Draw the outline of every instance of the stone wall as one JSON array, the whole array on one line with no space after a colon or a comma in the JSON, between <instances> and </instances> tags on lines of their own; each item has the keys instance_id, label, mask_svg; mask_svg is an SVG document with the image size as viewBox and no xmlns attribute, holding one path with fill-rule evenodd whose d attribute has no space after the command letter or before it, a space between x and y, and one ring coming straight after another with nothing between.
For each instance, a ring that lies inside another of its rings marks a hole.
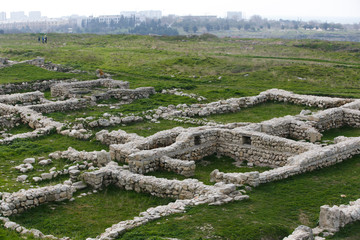
<instances>
[{"instance_id":1,"label":"stone wall","mask_svg":"<svg viewBox=\"0 0 360 240\"><path fill-rule=\"evenodd\" d=\"M360 112L359 110L351 109L343 109L344 113L343 117L344 125L347 125L352 127L359 128L360 126Z\"/></svg>"},{"instance_id":2,"label":"stone wall","mask_svg":"<svg viewBox=\"0 0 360 240\"><path fill-rule=\"evenodd\" d=\"M301 121L297 117L291 116L284 116L286 117L276 118L258 123L251 124L244 128L245 129L253 131L263 132L267 134L281 137L294 139L301 140L308 140L312 142L321 140L322 135L318 131L317 129L311 126L311 124Z\"/></svg>"},{"instance_id":3,"label":"stone wall","mask_svg":"<svg viewBox=\"0 0 360 240\"><path fill-rule=\"evenodd\" d=\"M147 223L150 221L173 214L185 212L187 206L193 206L201 204L219 205L233 201L248 199L248 195L243 195L236 189L235 185L229 184L216 184L212 186L206 185L194 179L187 179L182 181L165 179L161 178L156 178L152 176L146 176L132 173L120 167L115 163L111 162L105 167L97 171L85 173L83 177L88 184L96 189L110 184L114 184L121 188L128 190L134 190L138 192L144 192L161 197L169 197L177 199L176 201L163 206L158 206L154 208L150 208L140 214L140 216L130 220L123 221L113 225L105 230L105 232L95 238L89 238L89 240L111 240L115 239L121 234L131 229Z\"/></svg>"},{"instance_id":4,"label":"stone wall","mask_svg":"<svg viewBox=\"0 0 360 240\"><path fill-rule=\"evenodd\" d=\"M142 173L150 172L159 169L160 159L164 156L186 160L199 160L206 156L216 153L231 157L237 161L247 161L256 165L261 166L279 167L286 164L289 157L309 150L315 146L309 143L304 143L252 131L246 131L241 128L233 129L225 129L213 127L199 127L197 128L181 129L164 131L154 136L126 144L119 145L115 144L110 146L110 153L113 159L129 163L131 171Z\"/></svg>"},{"instance_id":5,"label":"stone wall","mask_svg":"<svg viewBox=\"0 0 360 240\"><path fill-rule=\"evenodd\" d=\"M82 81L65 83L61 83L51 86L51 96L54 97L63 97L65 98L70 96L72 90L78 88L84 88L88 89L98 87L115 88L128 89L129 87L129 83L127 82L109 79L97 79L99 80Z\"/></svg>"},{"instance_id":6,"label":"stone wall","mask_svg":"<svg viewBox=\"0 0 360 240\"><path fill-rule=\"evenodd\" d=\"M213 182L218 182L231 183L236 185L237 186L241 186L245 184L247 184L254 187L258 186L260 184L259 177L259 172L255 171L251 172L239 173L225 173L221 172L217 169L216 169L210 173L210 181Z\"/></svg>"},{"instance_id":7,"label":"stone wall","mask_svg":"<svg viewBox=\"0 0 360 240\"><path fill-rule=\"evenodd\" d=\"M165 171L174 172L181 175L188 177L194 176L196 166L194 161L187 161L176 159L171 158L166 156L164 156L160 158L159 168L165 170Z\"/></svg>"},{"instance_id":8,"label":"stone wall","mask_svg":"<svg viewBox=\"0 0 360 240\"><path fill-rule=\"evenodd\" d=\"M70 99L68 100L62 101L50 102L42 104L33 105L29 106L29 108L36 111L37 112L45 113L58 112L64 112L74 110L82 109L87 107L89 102L85 99Z\"/></svg>"},{"instance_id":9,"label":"stone wall","mask_svg":"<svg viewBox=\"0 0 360 240\"><path fill-rule=\"evenodd\" d=\"M285 166L263 172L259 174L259 183L265 183L287 178L291 176L336 164L352 157L360 153L360 137L356 138L351 138L343 139L335 144L324 147L317 146L307 151L295 156L289 157ZM247 182L242 173L232 173L231 175L223 173L216 172L213 178L216 182L223 181L228 183L241 184L250 184L258 180L251 178Z\"/></svg>"},{"instance_id":10,"label":"stone wall","mask_svg":"<svg viewBox=\"0 0 360 240\"><path fill-rule=\"evenodd\" d=\"M102 130L96 133L96 140L100 141L102 143L107 145L116 144L124 144L130 142L132 142L138 140L142 140L145 138L133 133L128 133L122 130L113 131L109 132L108 130Z\"/></svg>"},{"instance_id":11,"label":"stone wall","mask_svg":"<svg viewBox=\"0 0 360 240\"><path fill-rule=\"evenodd\" d=\"M35 92L21 93L12 94L8 95L0 95L0 103L8 104L12 105L19 104L30 104L42 102L44 101L44 94L38 91Z\"/></svg>"},{"instance_id":12,"label":"stone wall","mask_svg":"<svg viewBox=\"0 0 360 240\"><path fill-rule=\"evenodd\" d=\"M286 165L287 161L289 157L306 151L314 147L312 144L299 142L292 140L257 132L243 130L240 128L230 130L219 130L219 137L217 141L218 146L216 151L218 154L228 156L240 162L246 161L257 166L262 166L277 167Z\"/></svg>"},{"instance_id":13,"label":"stone wall","mask_svg":"<svg viewBox=\"0 0 360 240\"><path fill-rule=\"evenodd\" d=\"M325 97L309 95L305 95L295 94L292 92L284 90L276 89L271 89L261 93L267 95L267 99L272 101L289 102L300 105L313 106L321 108L330 108L339 107L347 103L353 102L353 100L351 99L337 98L329 97Z\"/></svg>"},{"instance_id":14,"label":"stone wall","mask_svg":"<svg viewBox=\"0 0 360 240\"><path fill-rule=\"evenodd\" d=\"M287 237L286 237L282 240L314 240L313 232L311 228L303 225L297 227L292 234Z\"/></svg>"},{"instance_id":15,"label":"stone wall","mask_svg":"<svg viewBox=\"0 0 360 240\"><path fill-rule=\"evenodd\" d=\"M0 67L2 67L4 65L8 64L8 59L6 58L1 58L0 56Z\"/></svg>"},{"instance_id":16,"label":"stone wall","mask_svg":"<svg viewBox=\"0 0 360 240\"><path fill-rule=\"evenodd\" d=\"M139 87L141 88L131 89L112 89L104 93L94 95L95 101L100 100L106 100L112 98L118 99L123 101L127 101L130 102L134 100L143 98L147 98L151 95L155 94L155 89L152 87Z\"/></svg>"},{"instance_id":17,"label":"stone wall","mask_svg":"<svg viewBox=\"0 0 360 240\"><path fill-rule=\"evenodd\" d=\"M321 111L309 116L308 119L309 121L313 121L313 126L320 131L325 131L330 129L342 127L344 124L344 120L343 122L344 116L344 112L342 108L332 108L322 111Z\"/></svg>"},{"instance_id":18,"label":"stone wall","mask_svg":"<svg viewBox=\"0 0 360 240\"><path fill-rule=\"evenodd\" d=\"M3 128L10 129L14 127L21 122L21 118L18 116L14 114L9 114L11 115L1 115L0 118L0 129L5 129Z\"/></svg>"},{"instance_id":19,"label":"stone wall","mask_svg":"<svg viewBox=\"0 0 360 240\"><path fill-rule=\"evenodd\" d=\"M2 193L2 199L0 205L1 212L3 216L9 216L20 213L30 208L32 208L44 203L56 201L61 201L72 198L72 195L74 191L71 186L59 184L58 185L26 190L20 190L19 192L11 193Z\"/></svg>"},{"instance_id":20,"label":"stone wall","mask_svg":"<svg viewBox=\"0 0 360 240\"><path fill-rule=\"evenodd\" d=\"M133 190L137 192L141 192L150 193L155 196L166 198L183 199L190 199L211 193L218 194L217 198L222 198L226 195L230 195L242 196L236 189L235 185L231 184L227 185L218 185L214 186L210 185L206 185L195 179L186 179L181 181L177 180L170 180L162 178L157 178L153 176L146 176L139 174L133 173L119 166L115 162L110 162L107 166L92 172L87 172L83 174L84 181L89 185L95 189L98 189L111 184L114 184L120 188L128 190ZM214 198L212 201L217 202Z\"/></svg>"},{"instance_id":21,"label":"stone wall","mask_svg":"<svg viewBox=\"0 0 360 240\"><path fill-rule=\"evenodd\" d=\"M8 94L20 92L25 91L45 91L49 90L52 85L57 84L60 82L75 81L73 80L60 80L62 81L56 80L38 80L40 81L32 82L12 83L0 85L0 94Z\"/></svg>"},{"instance_id":22,"label":"stone wall","mask_svg":"<svg viewBox=\"0 0 360 240\"><path fill-rule=\"evenodd\" d=\"M349 203L349 205L345 205L335 206L331 207L327 205L321 206L320 210L319 225L320 228L327 230L331 232L336 232L346 225L352 222L356 221L360 221L360 199Z\"/></svg>"},{"instance_id":23,"label":"stone wall","mask_svg":"<svg viewBox=\"0 0 360 240\"><path fill-rule=\"evenodd\" d=\"M58 151L50 154L49 157L53 159L60 159L62 158L71 160L69 161L77 162L88 161L93 163L98 166L104 166L111 161L110 156L110 154L104 150L100 151L87 152L85 151L78 151L70 147L65 151Z\"/></svg>"},{"instance_id":24,"label":"stone wall","mask_svg":"<svg viewBox=\"0 0 360 240\"><path fill-rule=\"evenodd\" d=\"M151 114L154 119L161 118L166 119L172 117L191 117L198 116L203 117L215 114L220 114L224 113L237 112L241 110L241 108L251 107L264 102L270 101L289 102L300 105L313 106L324 108L338 107L344 104L353 102L355 100L340 98L320 97L316 96L295 94L288 91L276 89L270 89L259 94L259 95L250 97L234 98L203 104L193 104L189 106L185 104L180 104L176 106L160 107L158 109L149 111L149 115Z\"/></svg>"}]
</instances>

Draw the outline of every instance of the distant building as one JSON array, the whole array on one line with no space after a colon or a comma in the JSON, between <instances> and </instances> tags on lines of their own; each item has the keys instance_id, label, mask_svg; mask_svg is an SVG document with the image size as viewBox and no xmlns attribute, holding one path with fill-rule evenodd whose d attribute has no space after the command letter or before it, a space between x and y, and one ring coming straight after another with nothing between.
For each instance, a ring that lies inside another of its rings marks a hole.
<instances>
[{"instance_id":1,"label":"distant building","mask_svg":"<svg viewBox=\"0 0 360 240\"><path fill-rule=\"evenodd\" d=\"M135 11L124 11L120 12L120 14L121 15L127 18L131 17L135 17L137 14L137 12Z\"/></svg>"},{"instance_id":2,"label":"distant building","mask_svg":"<svg viewBox=\"0 0 360 240\"><path fill-rule=\"evenodd\" d=\"M69 19L42 19L38 21L30 21L24 20L26 21L12 21L1 23L0 24L0 29L8 30L10 31L16 29L20 30L23 29L28 29L29 32L52 32L54 28L55 29L62 26L68 26L70 23Z\"/></svg>"},{"instance_id":3,"label":"distant building","mask_svg":"<svg viewBox=\"0 0 360 240\"><path fill-rule=\"evenodd\" d=\"M0 21L6 21L6 12L0 12Z\"/></svg>"},{"instance_id":4,"label":"distant building","mask_svg":"<svg viewBox=\"0 0 360 240\"><path fill-rule=\"evenodd\" d=\"M30 11L29 14L29 20L40 20L41 18L41 12L39 11Z\"/></svg>"},{"instance_id":5,"label":"distant building","mask_svg":"<svg viewBox=\"0 0 360 240\"><path fill-rule=\"evenodd\" d=\"M161 19L162 15L162 11L158 10L149 10L145 11L141 11L139 12L133 11L124 11L120 12L120 16L121 15L127 18L134 17L140 20L140 21L144 21L147 19Z\"/></svg>"},{"instance_id":6,"label":"distant building","mask_svg":"<svg viewBox=\"0 0 360 240\"><path fill-rule=\"evenodd\" d=\"M105 22L109 25L111 22L115 23L119 23L122 16L123 15L103 15L98 17L100 23L101 22Z\"/></svg>"},{"instance_id":7,"label":"distant building","mask_svg":"<svg viewBox=\"0 0 360 240\"><path fill-rule=\"evenodd\" d=\"M145 11L140 11L139 13L139 17L142 17L150 19L161 19L162 15L162 11L158 10L149 10Z\"/></svg>"},{"instance_id":8,"label":"distant building","mask_svg":"<svg viewBox=\"0 0 360 240\"><path fill-rule=\"evenodd\" d=\"M199 16L195 16L189 15L191 16L181 16L180 18L184 20L190 20L199 21L203 20L210 21L215 21L219 18L215 15L211 15Z\"/></svg>"},{"instance_id":9,"label":"distant building","mask_svg":"<svg viewBox=\"0 0 360 240\"><path fill-rule=\"evenodd\" d=\"M10 20L13 21L23 21L27 19L26 15L25 15L24 11L21 11L17 12L11 12L10 15Z\"/></svg>"},{"instance_id":10,"label":"distant building","mask_svg":"<svg viewBox=\"0 0 360 240\"><path fill-rule=\"evenodd\" d=\"M242 20L242 12L229 11L228 13L227 11L227 19L237 20L236 21Z\"/></svg>"}]
</instances>

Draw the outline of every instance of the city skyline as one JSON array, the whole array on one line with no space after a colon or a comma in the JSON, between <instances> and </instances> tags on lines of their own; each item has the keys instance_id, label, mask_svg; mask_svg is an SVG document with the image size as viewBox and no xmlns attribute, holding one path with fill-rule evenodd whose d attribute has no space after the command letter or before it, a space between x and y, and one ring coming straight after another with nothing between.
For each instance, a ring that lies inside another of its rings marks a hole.
<instances>
[{"instance_id":1,"label":"city skyline","mask_svg":"<svg viewBox=\"0 0 360 240\"><path fill-rule=\"evenodd\" d=\"M262 0L243 1L225 0L218 2L212 2L183 0L177 3L160 0L149 1L137 0L130 2L122 3L118 1L110 0L104 0L100 3L80 1L76 1L63 0L61 4L55 4L48 2L16 0L2 3L0 7L0 12L6 12L9 19L11 12L23 11L27 13L31 11L41 11L42 15L51 18L74 15L90 16L109 15L114 15L118 14L122 11L160 10L164 16L171 14L182 15L215 15L221 17L225 17L227 11L242 11L247 19L253 15L259 15L265 18L276 19L280 18L294 20L315 20L345 23L356 23L360 22L360 1L356 0L326 0L328 1L321 0L317 1L305 0L298 2L279 0L268 1Z\"/></svg>"}]
</instances>

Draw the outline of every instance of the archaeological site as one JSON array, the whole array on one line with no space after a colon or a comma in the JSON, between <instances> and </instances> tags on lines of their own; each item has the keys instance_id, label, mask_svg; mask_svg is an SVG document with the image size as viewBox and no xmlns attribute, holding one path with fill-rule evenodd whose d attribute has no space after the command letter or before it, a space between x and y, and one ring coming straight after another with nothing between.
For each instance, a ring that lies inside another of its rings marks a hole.
<instances>
[{"instance_id":1,"label":"archaeological site","mask_svg":"<svg viewBox=\"0 0 360 240\"><path fill-rule=\"evenodd\" d=\"M0 146L19 146L19 155L23 141L35 142L48 136L66 137L68 144L66 149L51 151L45 148L16 161L1 160L1 168L10 169L16 186L6 191L5 186L0 193L0 218L1 228L6 229L23 238L70 240L82 238L31 227L31 221L37 221L31 212L50 206L52 212L60 206L65 208L71 204L111 191L131 192L137 195L167 199L165 204L152 206L126 218L111 222L96 235L86 237L87 240L115 240L134 230L149 226L191 217L185 213L192 210L216 209L220 212L227 206L244 204L244 212L254 213L257 209L245 208L246 204L256 201L256 191L299 177L303 179L317 177L311 174L339 165L360 154L360 137L335 136L332 140L323 140L323 132L344 128L360 129L360 99L355 98L319 96L302 94L276 88L265 90L256 95L226 98L212 102L199 93L187 93L186 89L175 87L158 91L157 87L134 85L124 77L118 81L102 72L92 80L63 79L41 80L30 82L0 84ZM318 213L315 219L303 221L294 228L282 232L284 240L322 240L332 236L347 225L360 220L360 199L352 199L341 205L317 205ZM224 122L214 120L210 117L241 113L270 103L303 109L294 114L281 116L259 121L240 121ZM25 64L38 67L51 72L82 73L58 64L47 63L43 58L19 62L0 58L0 69ZM118 111L124 107L130 107L139 101L143 105L155 96L177 97L195 102L161 105L136 112ZM231 162L230 167L222 169L220 163L211 169L210 158L216 161L223 159ZM82 143L97 144L101 147L94 151L77 148ZM143 130L149 134L137 134L128 127L144 124ZM244 239L240 237L204 237L203 239ZM184 239L176 236L163 234L160 239ZM205 177L200 176L199 169L207 168ZM56 149L57 142L52 140L49 149ZM169 125L158 130L154 126ZM72 141L80 142L75 146L71 145ZM19 133L18 128L26 129ZM9 184L2 180L1 184ZM102 218L95 220L101 222Z\"/></svg>"}]
</instances>

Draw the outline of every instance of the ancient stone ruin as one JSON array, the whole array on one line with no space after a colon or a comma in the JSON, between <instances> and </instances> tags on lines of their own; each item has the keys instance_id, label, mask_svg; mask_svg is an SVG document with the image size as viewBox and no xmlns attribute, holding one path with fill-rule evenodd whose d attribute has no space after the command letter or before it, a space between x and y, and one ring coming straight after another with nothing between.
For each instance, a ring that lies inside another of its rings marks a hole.
<instances>
[{"instance_id":1,"label":"ancient stone ruin","mask_svg":"<svg viewBox=\"0 0 360 240\"><path fill-rule=\"evenodd\" d=\"M360 137L351 138L341 137L336 138L334 144L326 145L319 144L323 131L344 126L360 127L360 100L300 95L277 89L271 89L251 97L234 98L208 103L188 105L184 104L165 106L136 115L113 116L109 114L100 119L88 118L78 119L80 124L70 126L42 115L45 113L83 109L97 101L112 98L117 99L123 104L127 104L136 99L145 98L156 93L153 87L130 89L128 82L102 78L97 80L89 81L44 82L27 88L36 90L51 89L51 95L58 101L51 101L45 98L42 92L13 93L22 89L17 86L2 86L1 91L12 94L0 95L0 128L11 128L20 123L29 125L35 131L0 138L0 144L7 144L18 138L32 138L55 132L77 138L88 139L92 136L91 128L124 124L145 119L156 123L159 119L197 123L202 126L189 128L178 127L160 132L148 137L142 137L122 130L114 131L102 130L94 134L97 140L109 146L109 151L95 151L91 152L79 151L71 147L67 150L51 153L48 159L38 159L38 164L50 164L53 159L68 159L75 165L62 169L53 169L34 178L35 182L52 179L62 175L68 175L69 179L62 184L30 189L12 193L1 193L0 210L5 227L23 234L31 233L40 238L61 239L33 229L29 230L11 221L7 217L48 202L70 200L76 191L88 187L95 191L114 185L122 189L148 193L160 197L169 197L177 200L169 204L149 209L133 219L116 223L98 236L90 239L112 240L126 231L158 218L185 211L186 207L201 204L219 205L249 198L249 196L237 190L237 186L249 185L255 187L261 184L286 178L295 175L336 164L360 153ZM235 112L268 101L289 102L300 105L315 106L324 110L312 113L307 111L295 116L287 116L257 123L240 123L222 124L192 117L203 117L215 114ZM208 176L216 185L207 185L191 177L196 172L196 164L205 157L213 154L231 157L239 164L246 164L250 166L266 166L272 169L264 172L224 173L216 169ZM332 232L337 231L347 223L359 220L359 199L348 206L321 207L319 228ZM178 173L188 178L184 180L172 180L143 175L158 170L163 170ZM301 225L288 239L314 239L317 231ZM32 164L36 163L35 159L24 159L24 163L14 168L22 173L32 170ZM18 181L27 181L27 175L21 175Z\"/></svg>"}]
</instances>

